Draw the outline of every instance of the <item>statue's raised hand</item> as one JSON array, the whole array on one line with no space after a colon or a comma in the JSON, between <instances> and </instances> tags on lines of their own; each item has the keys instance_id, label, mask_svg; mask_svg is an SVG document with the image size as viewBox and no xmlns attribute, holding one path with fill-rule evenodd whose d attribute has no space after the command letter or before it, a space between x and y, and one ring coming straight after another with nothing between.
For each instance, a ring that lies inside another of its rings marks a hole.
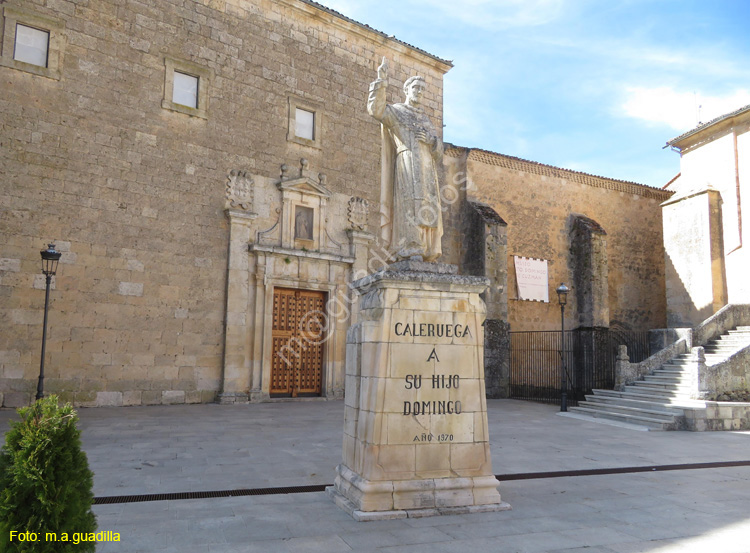
<instances>
[{"instance_id":1,"label":"statue's raised hand","mask_svg":"<svg viewBox=\"0 0 750 553\"><path fill-rule=\"evenodd\" d=\"M432 145L435 141L435 137L430 135L428 132L423 129L415 130L415 138L419 141Z\"/></svg>"},{"instance_id":2,"label":"statue's raised hand","mask_svg":"<svg viewBox=\"0 0 750 553\"><path fill-rule=\"evenodd\" d=\"M378 74L378 79L382 80L386 80L388 75L388 60L384 57L383 56L381 64L378 68L377 70Z\"/></svg>"}]
</instances>

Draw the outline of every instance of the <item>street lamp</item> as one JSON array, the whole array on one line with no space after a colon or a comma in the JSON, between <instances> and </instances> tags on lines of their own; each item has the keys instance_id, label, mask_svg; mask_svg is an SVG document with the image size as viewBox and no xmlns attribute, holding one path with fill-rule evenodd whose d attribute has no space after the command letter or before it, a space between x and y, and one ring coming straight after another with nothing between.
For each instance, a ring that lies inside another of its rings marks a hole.
<instances>
[{"instance_id":1,"label":"street lamp","mask_svg":"<svg viewBox=\"0 0 750 553\"><path fill-rule=\"evenodd\" d=\"M561 310L561 391L561 412L567 412L567 385L565 359L565 345L564 312L567 301L567 296L570 290L564 283L562 283L556 290Z\"/></svg>"},{"instance_id":2,"label":"street lamp","mask_svg":"<svg viewBox=\"0 0 750 553\"><path fill-rule=\"evenodd\" d=\"M36 401L44 397L43 391L44 369L45 353L49 298L52 276L55 275L58 263L61 256L61 252L55 251L55 244L48 244L48 249L40 252L42 260L42 271L46 278L46 288L44 312L40 372L38 381Z\"/></svg>"}]
</instances>

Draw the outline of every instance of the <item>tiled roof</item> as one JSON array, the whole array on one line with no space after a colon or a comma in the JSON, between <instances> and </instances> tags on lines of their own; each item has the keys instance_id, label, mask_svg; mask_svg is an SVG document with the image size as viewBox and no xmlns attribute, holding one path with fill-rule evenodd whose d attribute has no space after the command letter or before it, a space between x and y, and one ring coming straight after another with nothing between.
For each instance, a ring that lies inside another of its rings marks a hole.
<instances>
[{"instance_id":1,"label":"tiled roof","mask_svg":"<svg viewBox=\"0 0 750 553\"><path fill-rule=\"evenodd\" d=\"M638 195L663 201L669 198L674 192L633 182L609 178L557 167L477 148L467 148L445 143L445 155L452 157L459 157L465 151L469 159L480 161L489 165L499 166L514 170L567 180L599 188L603 188Z\"/></svg>"},{"instance_id":2,"label":"tiled roof","mask_svg":"<svg viewBox=\"0 0 750 553\"><path fill-rule=\"evenodd\" d=\"M670 146L675 143L696 133L705 128L715 124L721 121L735 116L747 111L750 111L750 105L747 105L734 111L718 117L706 123L704 123L689 131L679 136L668 141L666 146Z\"/></svg>"},{"instance_id":3,"label":"tiled roof","mask_svg":"<svg viewBox=\"0 0 750 553\"><path fill-rule=\"evenodd\" d=\"M392 35L389 35L370 26L357 21L346 16L339 12L312 0L300 0L300 1L337 17L343 20L356 25L380 35L385 38L389 39L408 47L438 61L451 67L453 66L452 61L443 59L428 52L396 38Z\"/></svg>"}]
</instances>

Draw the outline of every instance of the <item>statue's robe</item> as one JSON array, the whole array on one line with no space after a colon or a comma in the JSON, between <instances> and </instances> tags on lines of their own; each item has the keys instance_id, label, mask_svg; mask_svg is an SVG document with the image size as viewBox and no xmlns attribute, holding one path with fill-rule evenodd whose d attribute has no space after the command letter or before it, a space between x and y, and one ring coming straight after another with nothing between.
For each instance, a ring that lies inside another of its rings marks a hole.
<instances>
[{"instance_id":1,"label":"statue's robe","mask_svg":"<svg viewBox=\"0 0 750 553\"><path fill-rule=\"evenodd\" d=\"M440 198L440 165L442 161L442 144L430 120L422 111L407 104L386 104L386 81L378 79L371 84L368 99L368 112L382 123L383 147L381 190L381 238L390 244L390 250L399 260L420 256L426 261L434 261L441 256L441 239L443 232ZM416 132L421 130L427 134L429 144L417 139Z\"/></svg>"}]
</instances>

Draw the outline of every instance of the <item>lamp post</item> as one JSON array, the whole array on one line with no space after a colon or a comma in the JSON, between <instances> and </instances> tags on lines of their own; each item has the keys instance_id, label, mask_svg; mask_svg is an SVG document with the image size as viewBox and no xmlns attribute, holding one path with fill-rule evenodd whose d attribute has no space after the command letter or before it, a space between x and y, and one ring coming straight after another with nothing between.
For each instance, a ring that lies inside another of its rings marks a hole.
<instances>
[{"instance_id":1,"label":"lamp post","mask_svg":"<svg viewBox=\"0 0 750 553\"><path fill-rule=\"evenodd\" d=\"M561 412L567 412L567 384L565 360L565 341L564 316L565 306L567 302L567 296L570 290L564 283L562 283L556 290L561 310Z\"/></svg>"},{"instance_id":2,"label":"lamp post","mask_svg":"<svg viewBox=\"0 0 750 553\"><path fill-rule=\"evenodd\" d=\"M48 244L48 249L40 251L42 262L42 271L46 278L46 287L43 326L42 346L41 353L40 372L39 376L36 397L36 401L44 397L43 391L44 369L48 312L49 299L52 276L55 275L58 263L61 256L61 252L55 251L55 244Z\"/></svg>"}]
</instances>

